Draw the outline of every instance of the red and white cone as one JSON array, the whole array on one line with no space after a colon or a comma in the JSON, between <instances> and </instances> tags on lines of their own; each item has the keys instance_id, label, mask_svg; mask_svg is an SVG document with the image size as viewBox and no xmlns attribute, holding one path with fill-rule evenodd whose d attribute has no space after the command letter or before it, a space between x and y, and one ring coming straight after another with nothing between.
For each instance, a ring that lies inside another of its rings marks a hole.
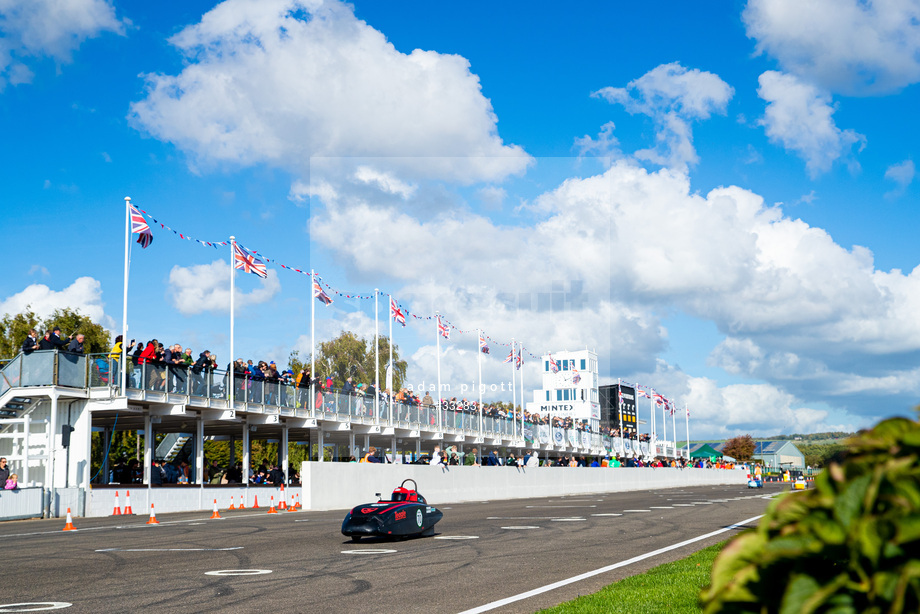
<instances>
[{"instance_id":1,"label":"red and white cone","mask_svg":"<svg viewBox=\"0 0 920 614\"><path fill-rule=\"evenodd\" d=\"M155 504L151 503L151 509L150 516L149 520L144 524L156 525L160 524L159 523L156 518L155 513L154 505Z\"/></svg>"},{"instance_id":2,"label":"red and white cone","mask_svg":"<svg viewBox=\"0 0 920 614\"><path fill-rule=\"evenodd\" d=\"M123 513L125 515L133 515L133 513L130 501L130 491L126 491L126 504Z\"/></svg>"},{"instance_id":3,"label":"red and white cone","mask_svg":"<svg viewBox=\"0 0 920 614\"><path fill-rule=\"evenodd\" d=\"M114 505L114 507L112 515L116 516L118 515L122 515L122 514L119 503L119 493L120 492L116 491Z\"/></svg>"},{"instance_id":4,"label":"red and white cone","mask_svg":"<svg viewBox=\"0 0 920 614\"><path fill-rule=\"evenodd\" d=\"M73 524L71 512L71 508L67 508L66 521L63 531L70 531L77 530Z\"/></svg>"},{"instance_id":5,"label":"red and white cone","mask_svg":"<svg viewBox=\"0 0 920 614\"><path fill-rule=\"evenodd\" d=\"M234 495L231 495L231 506L227 509L230 510L235 510L236 508L234 504Z\"/></svg>"},{"instance_id":6,"label":"red and white cone","mask_svg":"<svg viewBox=\"0 0 920 614\"><path fill-rule=\"evenodd\" d=\"M221 517L219 514L217 505L216 501L216 497L213 501L214 501L213 507L213 511L212 515L209 519L221 519Z\"/></svg>"},{"instance_id":7,"label":"red and white cone","mask_svg":"<svg viewBox=\"0 0 920 614\"><path fill-rule=\"evenodd\" d=\"M285 484L281 484L278 509L283 511L287 508L285 500L284 485Z\"/></svg>"},{"instance_id":8,"label":"red and white cone","mask_svg":"<svg viewBox=\"0 0 920 614\"><path fill-rule=\"evenodd\" d=\"M270 507L267 513L270 514L274 514L278 513L274 506L273 495L271 497L271 502Z\"/></svg>"},{"instance_id":9,"label":"red and white cone","mask_svg":"<svg viewBox=\"0 0 920 614\"><path fill-rule=\"evenodd\" d=\"M297 509L301 509L302 507L300 500L300 495L298 492L296 496L297 497L297 501L295 505L295 506Z\"/></svg>"},{"instance_id":10,"label":"red and white cone","mask_svg":"<svg viewBox=\"0 0 920 614\"><path fill-rule=\"evenodd\" d=\"M258 498L256 494L255 496L253 508L254 509L258 509L259 507L258 502Z\"/></svg>"}]
</instances>

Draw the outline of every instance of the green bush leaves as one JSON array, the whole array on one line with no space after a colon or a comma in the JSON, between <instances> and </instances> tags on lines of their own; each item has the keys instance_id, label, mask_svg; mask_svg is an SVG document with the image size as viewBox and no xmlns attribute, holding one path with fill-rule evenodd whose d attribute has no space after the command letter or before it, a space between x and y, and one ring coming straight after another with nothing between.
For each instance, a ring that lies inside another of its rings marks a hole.
<instances>
[{"instance_id":1,"label":"green bush leaves","mask_svg":"<svg viewBox=\"0 0 920 614\"><path fill-rule=\"evenodd\" d=\"M702 593L703 612L776 613L920 613L920 422L895 417L884 421L849 442L850 452L842 463L833 463L816 478L814 490L786 494L772 503L756 530L740 535L724 549L714 563L710 587Z\"/></svg>"}]
</instances>

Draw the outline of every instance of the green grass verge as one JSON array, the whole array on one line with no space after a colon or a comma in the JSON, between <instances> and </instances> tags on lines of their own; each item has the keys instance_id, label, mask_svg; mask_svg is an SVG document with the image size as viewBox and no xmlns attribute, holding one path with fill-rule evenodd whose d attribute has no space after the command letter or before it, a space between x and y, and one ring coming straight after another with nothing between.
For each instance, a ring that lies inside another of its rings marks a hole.
<instances>
[{"instance_id":1,"label":"green grass verge","mask_svg":"<svg viewBox=\"0 0 920 614\"><path fill-rule=\"evenodd\" d=\"M592 614L601 612L613 614L639 614L643 613L656 614L663 612L670 614L697 614L702 611L698 604L698 595L703 588L709 585L713 561L728 541L724 541L695 553L687 558L655 567L640 575L629 577L608 586L594 594L583 596L550 609L542 610L540 614Z\"/></svg>"}]
</instances>

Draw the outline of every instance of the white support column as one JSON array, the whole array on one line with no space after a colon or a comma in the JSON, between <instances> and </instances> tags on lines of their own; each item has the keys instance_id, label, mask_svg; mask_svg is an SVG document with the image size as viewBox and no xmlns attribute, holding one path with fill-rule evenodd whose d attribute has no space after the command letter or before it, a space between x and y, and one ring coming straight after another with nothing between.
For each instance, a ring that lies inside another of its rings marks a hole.
<instances>
[{"instance_id":1,"label":"white support column","mask_svg":"<svg viewBox=\"0 0 920 614\"><path fill-rule=\"evenodd\" d=\"M355 444L355 435L353 431L349 431L349 454L357 459L358 453Z\"/></svg>"},{"instance_id":2,"label":"white support column","mask_svg":"<svg viewBox=\"0 0 920 614\"><path fill-rule=\"evenodd\" d=\"M151 466L153 457L152 436L152 428L151 417L148 409L144 416L144 462L143 479L145 484L150 488Z\"/></svg>"},{"instance_id":3,"label":"white support column","mask_svg":"<svg viewBox=\"0 0 920 614\"><path fill-rule=\"evenodd\" d=\"M23 458L22 469L22 484L29 485L29 463L31 418L27 414L24 418L23 426L22 453ZM87 463L87 472L89 469L89 463Z\"/></svg>"},{"instance_id":4,"label":"white support column","mask_svg":"<svg viewBox=\"0 0 920 614\"><path fill-rule=\"evenodd\" d=\"M398 461L397 444L397 439L395 435L392 438L392 442L391 447L393 459L393 463L396 464L402 461Z\"/></svg>"},{"instance_id":5,"label":"white support column","mask_svg":"<svg viewBox=\"0 0 920 614\"><path fill-rule=\"evenodd\" d=\"M204 446L204 423L203 418L199 415L196 421L196 435L195 450L196 454L195 463L195 471L196 481L203 490L204 484Z\"/></svg>"},{"instance_id":6,"label":"white support column","mask_svg":"<svg viewBox=\"0 0 920 614\"><path fill-rule=\"evenodd\" d=\"M50 394L51 402L48 432L48 442L46 450L47 456L47 469L45 477L47 483L46 485L51 495L51 514L54 514L55 462L57 424L58 402L59 394L53 387Z\"/></svg>"},{"instance_id":7,"label":"white support column","mask_svg":"<svg viewBox=\"0 0 920 614\"><path fill-rule=\"evenodd\" d=\"M324 462L324 433L321 427L318 431L318 462Z\"/></svg>"},{"instance_id":8,"label":"white support column","mask_svg":"<svg viewBox=\"0 0 920 614\"><path fill-rule=\"evenodd\" d=\"M249 483L250 485L249 476L251 462L250 457L250 434L248 420L243 422L242 427L242 460L243 464L242 471L242 480L247 489L246 494L246 505L249 506L248 493Z\"/></svg>"},{"instance_id":9,"label":"white support column","mask_svg":"<svg viewBox=\"0 0 920 614\"><path fill-rule=\"evenodd\" d=\"M369 433L368 435L364 435L363 446L363 448L361 452L362 457L368 453L369 452L370 444L370 438Z\"/></svg>"},{"instance_id":10,"label":"white support column","mask_svg":"<svg viewBox=\"0 0 920 614\"><path fill-rule=\"evenodd\" d=\"M281 440L279 446L279 458L281 469L285 477L285 484L288 484L288 444L289 438L288 426L285 422L282 426Z\"/></svg>"}]
</instances>

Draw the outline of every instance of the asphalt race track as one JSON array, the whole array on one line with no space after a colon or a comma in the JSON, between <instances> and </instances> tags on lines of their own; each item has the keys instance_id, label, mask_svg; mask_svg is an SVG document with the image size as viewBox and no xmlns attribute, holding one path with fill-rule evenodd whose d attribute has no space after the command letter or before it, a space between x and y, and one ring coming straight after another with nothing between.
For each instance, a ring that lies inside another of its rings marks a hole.
<instances>
[{"instance_id":1,"label":"asphalt race track","mask_svg":"<svg viewBox=\"0 0 920 614\"><path fill-rule=\"evenodd\" d=\"M345 512L281 512L269 516L266 509L222 512L223 519L209 519L210 513L159 515L160 525L145 525L148 516L75 519L76 531L62 532L63 519L0 523L0 611L37 611L35 606L10 607L18 603L73 604L65 612L300 612L349 613L371 611L430 612L531 612L595 591L616 580L683 556L733 535L737 527L622 566L614 565L716 531L763 514L771 495L789 488L768 483L762 491L733 486L684 488L657 491L443 505L429 502L445 511L435 537L393 541L365 539L355 544L339 532ZM535 589L608 567L612 569L541 592ZM533 591L533 596L500 602Z\"/></svg>"}]
</instances>

